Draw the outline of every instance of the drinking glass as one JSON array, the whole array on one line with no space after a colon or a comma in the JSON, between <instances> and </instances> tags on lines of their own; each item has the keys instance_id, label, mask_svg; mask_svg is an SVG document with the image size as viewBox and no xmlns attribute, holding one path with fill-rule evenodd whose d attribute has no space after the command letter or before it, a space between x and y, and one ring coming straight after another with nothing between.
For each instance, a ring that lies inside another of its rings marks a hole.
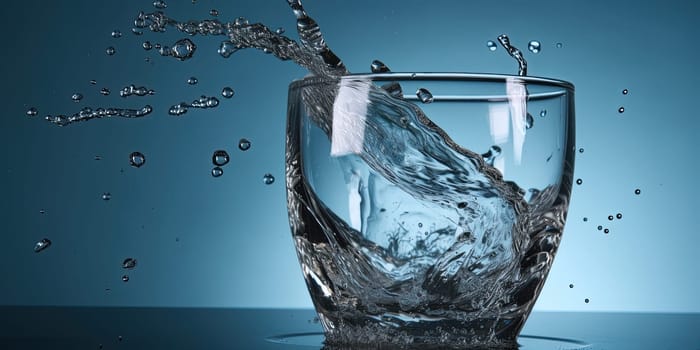
<instances>
[{"instance_id":1,"label":"drinking glass","mask_svg":"<svg viewBox=\"0 0 700 350\"><path fill-rule=\"evenodd\" d=\"M289 221L302 272L326 337L326 344L389 344L425 347L513 347L550 270L564 227L571 190L574 161L574 86L568 82L535 77L458 73L385 73L344 76L337 78L311 76L291 83L289 90L286 147L286 181Z\"/></svg>"}]
</instances>

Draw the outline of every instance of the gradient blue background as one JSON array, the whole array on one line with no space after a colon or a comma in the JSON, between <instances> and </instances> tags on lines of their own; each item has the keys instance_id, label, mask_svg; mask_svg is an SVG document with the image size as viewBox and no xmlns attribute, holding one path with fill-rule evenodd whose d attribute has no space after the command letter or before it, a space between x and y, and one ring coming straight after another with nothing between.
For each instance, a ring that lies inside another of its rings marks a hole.
<instances>
[{"instance_id":1,"label":"gradient blue background","mask_svg":"<svg viewBox=\"0 0 700 350\"><path fill-rule=\"evenodd\" d=\"M3 53L0 68L4 109L1 119L0 226L0 305L27 305L312 307L296 259L286 216L284 181L284 131L288 82L307 73L291 63L252 50L237 52L227 60L215 53L221 38L194 37L198 48L194 58L183 63L140 48L144 39L169 45L185 35L173 32L135 36L129 31L139 10L154 11L150 1L86 1L47 2L35 0L5 4L2 13ZM700 235L697 177L700 121L695 102L700 91L697 67L700 5L691 1L371 1L307 0L304 6L321 25L327 41L352 72L367 72L372 59L381 59L395 71L451 71L516 73L516 64L501 48L491 53L484 44L506 32L514 44L525 51L528 40L539 40L543 47L539 55L526 52L531 75L564 79L576 84L577 142L586 152L577 155L576 175L585 181L574 188L567 226L556 261L535 310L636 311L700 312L698 261ZM209 9L217 8L223 21L243 16L274 28L283 26L295 38L294 18L285 1L169 1L166 13L181 20L209 18ZM99 120L60 128L41 121L45 114L73 114L83 107L141 107L148 102L156 109L148 118ZM203 95L219 95L223 86L232 86L237 94L213 110L193 110L178 119L167 115L168 106ZM221 178L210 177L212 151L225 148L233 157ZM121 99L117 91L130 83L156 89L156 96ZM139 260L128 284L121 281L121 261L128 256ZM128 155L133 151L145 153L148 162L140 169L129 167ZM54 244L39 255L33 252L34 243L47 236ZM242 136L252 140L252 149L243 153L235 147ZM266 187L261 176L269 171L278 179ZM34 105L40 116L28 119L24 111ZM76 91L86 96L78 105L69 98ZM608 214L624 213L623 220L607 221ZM103 86L113 90L108 98L98 93ZM116 28L125 34L116 40L109 35ZM114 57L104 54L108 45L117 48ZM595 229L598 224L611 229L609 236ZM187 85L190 75L199 78L199 85ZM101 201L102 192L112 192L111 201Z\"/></svg>"}]
</instances>

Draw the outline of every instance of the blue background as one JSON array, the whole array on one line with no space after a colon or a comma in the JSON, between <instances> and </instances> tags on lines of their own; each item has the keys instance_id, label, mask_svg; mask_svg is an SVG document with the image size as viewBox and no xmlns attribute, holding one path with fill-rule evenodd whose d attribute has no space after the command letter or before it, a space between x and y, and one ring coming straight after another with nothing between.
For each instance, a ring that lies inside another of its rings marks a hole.
<instances>
[{"instance_id":1,"label":"blue background","mask_svg":"<svg viewBox=\"0 0 700 350\"><path fill-rule=\"evenodd\" d=\"M4 109L1 119L0 226L0 305L54 305L312 307L296 259L286 215L284 181L284 131L288 82L307 73L293 64L253 50L240 51L225 60L216 53L221 38L194 37L198 49L193 59L182 62L140 48L144 39L169 45L186 35L172 31L135 36L129 31L139 10L154 11L150 1L86 1L47 2L35 0L5 4L2 13L3 53L0 68ZM586 151L577 154L576 175L584 184L575 187L563 241L536 310L635 311L700 312L697 248L700 244L697 174L700 121L694 101L700 93L696 41L700 34L696 22L700 6L691 1L367 1L308 0L303 5L320 24L328 42L352 72L367 72L372 59L382 59L393 71L451 71L516 73L516 64L501 48L491 53L485 43L506 32L527 57L530 75L565 79L576 84L577 144ZM181 20L210 18L209 9L217 8L221 21L243 16L274 28L283 27L294 39L294 16L284 1L170 1L166 13ZM148 118L98 120L60 128L42 121L44 114L73 114L84 106L139 108L148 103L156 109ZM180 118L167 115L168 106L203 95L220 97L218 109L192 110ZM210 176L212 151L225 148L232 158L219 179ZM129 83L157 90L154 96L121 99L117 92ZM139 260L127 283L121 282L121 261L128 256ZM129 166L128 155L135 150L146 154L146 164L138 169ZM47 236L54 244L39 254L33 253L34 242ZM540 40L543 50L536 55L525 50L529 40ZM236 148L241 137L252 140L252 148L244 153ZM230 101L219 96L224 85L237 91ZM265 172L277 177L272 186L262 184ZM69 99L75 91L86 97L77 105ZM29 119L24 111L35 106L40 115ZM104 54L108 45L117 48L114 57ZM608 221L607 216L621 212L624 219ZM113 91L109 97L98 94L102 86ZM114 28L124 33L120 39L110 37ZM112 193L110 202L100 199L102 192ZM198 85L187 85L190 75L198 78ZM607 235L595 228L600 224L611 230Z\"/></svg>"}]
</instances>

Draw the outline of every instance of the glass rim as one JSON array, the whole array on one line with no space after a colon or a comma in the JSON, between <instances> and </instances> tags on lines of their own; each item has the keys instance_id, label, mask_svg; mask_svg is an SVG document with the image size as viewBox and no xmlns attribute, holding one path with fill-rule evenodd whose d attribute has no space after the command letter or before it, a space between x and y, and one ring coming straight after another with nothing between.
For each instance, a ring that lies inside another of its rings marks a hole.
<instances>
[{"instance_id":1,"label":"glass rim","mask_svg":"<svg viewBox=\"0 0 700 350\"><path fill-rule=\"evenodd\" d=\"M335 81L339 79L342 80L367 79L377 81L408 80L411 81L436 80L448 81L497 82L505 82L510 81L528 84L535 84L565 89L571 92L576 91L573 83L567 81L543 77L485 73L451 72L387 72L383 73L356 73L344 75L338 78L309 75L303 78L293 80L288 87L291 89L314 83Z\"/></svg>"}]
</instances>

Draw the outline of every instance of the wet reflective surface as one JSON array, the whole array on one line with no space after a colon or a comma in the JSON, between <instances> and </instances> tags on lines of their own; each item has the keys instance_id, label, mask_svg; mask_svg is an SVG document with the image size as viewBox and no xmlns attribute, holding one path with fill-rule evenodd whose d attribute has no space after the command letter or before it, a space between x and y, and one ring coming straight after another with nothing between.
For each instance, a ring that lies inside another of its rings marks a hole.
<instances>
[{"instance_id":1,"label":"wet reflective surface","mask_svg":"<svg viewBox=\"0 0 700 350\"><path fill-rule=\"evenodd\" d=\"M263 349L319 349L332 350L353 348L323 347L321 329L312 310L189 308L115 308L71 307L0 307L0 349ZM700 350L700 314L622 313L579 313L533 312L519 339L520 349L537 350L558 349L636 350L645 349L673 349Z\"/></svg>"}]
</instances>

